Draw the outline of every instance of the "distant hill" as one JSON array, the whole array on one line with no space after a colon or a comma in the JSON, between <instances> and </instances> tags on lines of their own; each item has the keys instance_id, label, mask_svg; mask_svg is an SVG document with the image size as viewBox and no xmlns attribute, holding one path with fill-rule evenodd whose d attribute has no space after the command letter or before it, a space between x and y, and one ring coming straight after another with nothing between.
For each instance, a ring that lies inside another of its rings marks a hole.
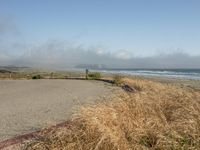
<instances>
[{"instance_id":1,"label":"distant hill","mask_svg":"<svg viewBox=\"0 0 200 150\"><path fill-rule=\"evenodd\" d=\"M4 70L0 69L0 73L12 73L12 71Z\"/></svg>"},{"instance_id":2,"label":"distant hill","mask_svg":"<svg viewBox=\"0 0 200 150\"><path fill-rule=\"evenodd\" d=\"M98 69L106 69L107 68L106 65L98 64L78 64L80 65L76 65L75 68L87 69L85 68L90 69L95 69L93 70Z\"/></svg>"},{"instance_id":3,"label":"distant hill","mask_svg":"<svg viewBox=\"0 0 200 150\"><path fill-rule=\"evenodd\" d=\"M0 66L0 70L1 74L3 71L5 74L6 70L8 72L18 71L26 69L30 69L30 67L26 67L22 66L23 67L19 66L15 66L11 65L13 66L10 65L8 66Z\"/></svg>"}]
</instances>

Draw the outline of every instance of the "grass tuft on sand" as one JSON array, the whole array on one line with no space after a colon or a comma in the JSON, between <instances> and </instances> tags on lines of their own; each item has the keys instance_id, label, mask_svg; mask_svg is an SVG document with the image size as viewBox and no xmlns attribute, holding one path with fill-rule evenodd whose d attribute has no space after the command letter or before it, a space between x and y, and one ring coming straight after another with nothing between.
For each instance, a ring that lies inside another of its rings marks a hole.
<instances>
[{"instance_id":1,"label":"grass tuft on sand","mask_svg":"<svg viewBox=\"0 0 200 150\"><path fill-rule=\"evenodd\" d=\"M189 149L191 150L200 149L200 91L169 85L146 80L123 78L121 82L135 88L137 92L130 94L124 92L119 94L108 102L84 107L82 107L78 113L74 115L74 118L71 122L70 127L58 128L50 132L43 135L43 138L32 141L26 145L25 150L46 150L50 149L61 150L146 150L150 149L161 150L184 150Z\"/></svg>"}]
</instances>

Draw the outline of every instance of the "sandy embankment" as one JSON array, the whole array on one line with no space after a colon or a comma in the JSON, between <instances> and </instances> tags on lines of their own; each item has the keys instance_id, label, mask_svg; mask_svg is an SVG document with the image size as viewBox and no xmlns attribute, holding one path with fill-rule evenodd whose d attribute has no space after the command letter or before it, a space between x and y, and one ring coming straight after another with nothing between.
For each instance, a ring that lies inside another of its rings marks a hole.
<instances>
[{"instance_id":1,"label":"sandy embankment","mask_svg":"<svg viewBox=\"0 0 200 150\"><path fill-rule=\"evenodd\" d=\"M73 107L82 104L86 104L95 102L98 98L106 96L112 96L113 90L117 90L119 88L100 82L96 81L66 80L1 80L0 83L0 141L19 135L26 133L32 132L45 127L62 122L68 119L72 113Z\"/></svg>"}]
</instances>

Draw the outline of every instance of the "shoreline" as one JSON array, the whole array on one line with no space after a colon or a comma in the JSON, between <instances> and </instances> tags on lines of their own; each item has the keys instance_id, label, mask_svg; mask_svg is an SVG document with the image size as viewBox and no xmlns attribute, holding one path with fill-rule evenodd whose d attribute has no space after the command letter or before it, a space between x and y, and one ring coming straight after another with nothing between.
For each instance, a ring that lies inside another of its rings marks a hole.
<instances>
[{"instance_id":1,"label":"shoreline","mask_svg":"<svg viewBox=\"0 0 200 150\"><path fill-rule=\"evenodd\" d=\"M187 88L191 88L196 90L200 90L200 80L194 79L179 78L171 77L155 76L151 76L135 75L134 75L117 74L116 72L116 74L110 73L103 73L102 72L103 76L110 78L111 77L117 76L126 77L132 79L137 79L153 81L165 84L169 84L182 87Z\"/></svg>"},{"instance_id":2,"label":"shoreline","mask_svg":"<svg viewBox=\"0 0 200 150\"><path fill-rule=\"evenodd\" d=\"M141 76L137 78L143 79L159 82L165 84L169 84L182 87L187 88L191 88L196 90L200 90L200 80L190 79L173 78L168 77L145 77Z\"/></svg>"}]
</instances>

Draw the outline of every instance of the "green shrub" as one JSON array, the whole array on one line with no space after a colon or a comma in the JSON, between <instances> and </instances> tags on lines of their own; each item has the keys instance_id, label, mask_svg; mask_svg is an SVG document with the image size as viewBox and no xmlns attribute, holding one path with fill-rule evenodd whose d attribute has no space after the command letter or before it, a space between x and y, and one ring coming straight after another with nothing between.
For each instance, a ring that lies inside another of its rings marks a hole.
<instances>
[{"instance_id":1,"label":"green shrub","mask_svg":"<svg viewBox=\"0 0 200 150\"><path fill-rule=\"evenodd\" d=\"M41 75L36 75L31 77L33 78L31 79L41 79L42 78Z\"/></svg>"},{"instance_id":2,"label":"green shrub","mask_svg":"<svg viewBox=\"0 0 200 150\"><path fill-rule=\"evenodd\" d=\"M100 79L101 78L101 74L97 72L93 72L95 73L89 73L88 75L89 79Z\"/></svg>"}]
</instances>

